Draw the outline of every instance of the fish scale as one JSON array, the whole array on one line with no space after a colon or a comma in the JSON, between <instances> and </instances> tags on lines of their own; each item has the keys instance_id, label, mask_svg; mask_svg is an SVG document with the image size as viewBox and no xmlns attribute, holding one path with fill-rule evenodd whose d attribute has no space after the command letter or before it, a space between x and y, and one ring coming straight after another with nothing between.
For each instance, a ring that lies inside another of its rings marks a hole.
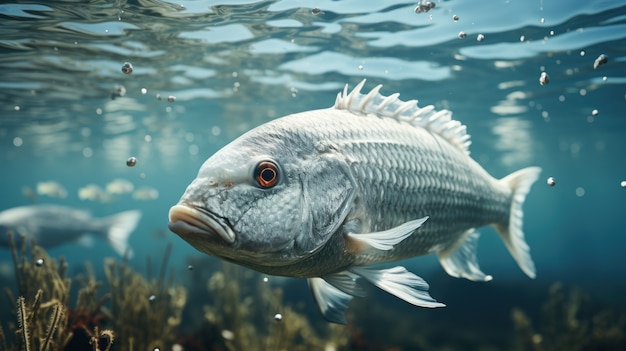
<instances>
[{"instance_id":1,"label":"fish scale","mask_svg":"<svg viewBox=\"0 0 626 351\"><path fill-rule=\"evenodd\" d=\"M381 85L362 95L363 81L350 92L345 87L331 108L298 113L271 121L247 132L217 152L206 161L179 201L169 212L170 229L199 250L268 274L306 278L321 314L330 322L345 323L344 313L351 298L365 296L360 283L365 280L413 305L432 308L444 306L429 295L427 282L403 267L381 268L377 264L433 253L437 254L441 265L450 276L488 282L492 278L480 270L476 254L479 235L476 228L488 225L494 226L521 269L531 278L535 276L535 269L522 229L522 204L541 170L535 166L523 169L496 180L469 156L470 138L464 125L452 119L450 111L418 106L415 100L401 101L398 93L387 96L380 94Z\"/></svg>"},{"instance_id":2,"label":"fish scale","mask_svg":"<svg viewBox=\"0 0 626 351\"><path fill-rule=\"evenodd\" d=\"M292 122L285 120L292 128L307 136L304 143L322 139L331 144L338 145L342 154L350 165L358 179L360 197L368 199L363 208L354 208L353 213L366 213L381 214L381 220L359 228L365 233L389 229L409 220L430 216L429 220L416 233L389 250L368 256L372 261L391 261L431 252L437 248L446 247L457 241L464 230L492 223L508 225L509 207L502 205L511 203L511 190L501 186L478 165L459 150L449 145L438 136L388 117L365 116L357 119L349 111L337 110L326 114L298 118ZM393 174L396 180L392 182L383 177L384 173ZM458 224L459 230L451 230L450 223ZM375 141L368 141L371 136L376 136ZM293 133L288 128L283 133ZM371 221L361 219L364 224ZM347 220L353 219L349 213ZM385 191L381 197L380 189ZM480 197L484 201L475 201Z\"/></svg>"}]
</instances>

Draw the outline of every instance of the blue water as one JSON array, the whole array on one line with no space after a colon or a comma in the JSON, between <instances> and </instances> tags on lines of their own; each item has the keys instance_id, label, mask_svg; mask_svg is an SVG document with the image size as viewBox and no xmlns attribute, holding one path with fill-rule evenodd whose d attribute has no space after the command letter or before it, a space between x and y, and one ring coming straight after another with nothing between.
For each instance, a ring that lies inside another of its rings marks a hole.
<instances>
[{"instance_id":1,"label":"blue water","mask_svg":"<svg viewBox=\"0 0 626 351\"><path fill-rule=\"evenodd\" d=\"M415 2L399 1L159 1L155 0L79 2L63 1L0 3L0 210L34 203L22 189L35 189L38 182L55 180L69 192L66 198L38 195L35 201L89 209L96 217L139 208L144 216L130 241L136 255L131 265L142 271L147 254L158 260L168 242L173 244L172 266L183 273L190 257L202 255L167 230L167 215L206 158L245 131L282 115L331 106L338 91L347 83L352 86L367 77L366 91L381 82L385 96L398 91L403 99L418 99L420 104L450 109L472 136L471 155L497 178L530 164L542 167L544 172L525 202L525 232L537 269L537 280L529 280L518 268L493 230L483 228L478 255L483 270L495 279L478 290L469 283L452 283L433 256L404 263L431 283L431 294L440 300L452 299L459 312L449 318L468 318L467 305L489 306L494 298L480 295L490 289L508 291L501 299L513 306L524 297L507 287L540 289L558 280L579 287L610 305L623 306L618 297L626 295L625 229L626 179L626 4L622 1L435 1L436 7L427 13L414 13ZM104 186L115 178L129 179L136 187L148 186L158 190L158 199L136 201L128 193L106 202L78 199L78 190L89 184ZM88 259L96 267L116 253L103 242L90 249L73 243L49 249L51 256L65 255L77 267ZM390 303L382 293L368 298L373 305ZM608 55L608 62L594 69L593 63L600 54ZM10 262L9 250L0 248L2 264ZM120 71L125 61L133 64L132 75ZM549 76L549 84L541 85L538 79L544 70ZM509 304L500 313L501 320L509 320ZM135 167L125 165L131 155L138 159ZM557 181L552 188L545 183L549 176ZM306 304L314 304L308 295L301 296ZM309 318L316 322L321 318L313 313ZM294 287L300 293L304 280ZM451 283L455 291L444 290Z\"/></svg>"}]
</instances>

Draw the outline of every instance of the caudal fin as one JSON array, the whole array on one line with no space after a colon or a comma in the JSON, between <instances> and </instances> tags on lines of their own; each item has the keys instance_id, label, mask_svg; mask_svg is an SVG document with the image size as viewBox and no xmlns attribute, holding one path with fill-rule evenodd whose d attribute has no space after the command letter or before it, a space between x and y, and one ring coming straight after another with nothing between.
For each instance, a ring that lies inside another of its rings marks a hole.
<instances>
[{"instance_id":1,"label":"caudal fin","mask_svg":"<svg viewBox=\"0 0 626 351\"><path fill-rule=\"evenodd\" d=\"M128 258L132 258L133 254L132 248L129 247L128 242L129 237L135 229L141 217L141 212L138 210L130 210L113 215L104 219L108 224L107 239L114 250L121 256L128 255Z\"/></svg>"},{"instance_id":2,"label":"caudal fin","mask_svg":"<svg viewBox=\"0 0 626 351\"><path fill-rule=\"evenodd\" d=\"M538 178L541 171L540 167L529 167L517 171L499 180L506 184L512 189L513 193L508 226L496 225L497 230L501 236L506 246L518 265L525 274L534 279L536 274L534 263L530 255L530 250L528 245L525 240L522 228L523 220L523 213L522 206L529 191L532 185Z\"/></svg>"}]
</instances>

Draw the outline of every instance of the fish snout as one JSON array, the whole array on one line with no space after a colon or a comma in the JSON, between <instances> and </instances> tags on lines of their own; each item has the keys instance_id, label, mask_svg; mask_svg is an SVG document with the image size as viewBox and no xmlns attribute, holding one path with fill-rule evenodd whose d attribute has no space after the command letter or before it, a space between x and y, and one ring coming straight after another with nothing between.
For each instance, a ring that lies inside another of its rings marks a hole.
<instances>
[{"instance_id":1,"label":"fish snout","mask_svg":"<svg viewBox=\"0 0 626 351\"><path fill-rule=\"evenodd\" d=\"M191 236L206 236L207 239L214 238L218 238L229 244L234 244L236 237L234 232L227 223L225 219L214 214L205 209L184 203L180 203L170 208L169 214L169 222L168 227L171 231L184 238Z\"/></svg>"}]
</instances>

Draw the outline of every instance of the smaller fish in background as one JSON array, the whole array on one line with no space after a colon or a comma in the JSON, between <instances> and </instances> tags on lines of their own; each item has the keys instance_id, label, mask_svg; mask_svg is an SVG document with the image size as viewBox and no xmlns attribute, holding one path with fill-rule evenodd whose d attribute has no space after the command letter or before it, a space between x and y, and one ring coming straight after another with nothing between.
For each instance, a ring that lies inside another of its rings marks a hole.
<instances>
[{"instance_id":1,"label":"smaller fish in background","mask_svg":"<svg viewBox=\"0 0 626 351\"><path fill-rule=\"evenodd\" d=\"M38 245L45 247L51 247L70 242L89 242L84 239L92 235L105 238L116 252L123 257L126 253L130 259L133 253L128 244L128 239L136 227L141 217L141 212L137 210L125 211L105 218L94 218L87 211L58 205L33 205L13 208L0 212L0 246L8 247L8 238L7 234L10 230L16 235L25 235L27 240L34 239Z\"/></svg>"},{"instance_id":2,"label":"smaller fish in background","mask_svg":"<svg viewBox=\"0 0 626 351\"><path fill-rule=\"evenodd\" d=\"M110 194L125 194L132 193L134 189L134 185L130 181L121 178L117 178L110 182L106 186L106 192Z\"/></svg>"},{"instance_id":3,"label":"smaller fish in background","mask_svg":"<svg viewBox=\"0 0 626 351\"><path fill-rule=\"evenodd\" d=\"M97 201L103 203L107 203L114 201L112 195L108 193L103 189L99 186L95 184L88 184L78 190L78 196L80 200L84 200Z\"/></svg>"},{"instance_id":4,"label":"smaller fish in background","mask_svg":"<svg viewBox=\"0 0 626 351\"><path fill-rule=\"evenodd\" d=\"M59 198L67 198L67 191L62 185L57 182L53 181L44 181L42 182L38 182L36 188L36 193L39 195L45 195L50 197Z\"/></svg>"},{"instance_id":5,"label":"smaller fish in background","mask_svg":"<svg viewBox=\"0 0 626 351\"><path fill-rule=\"evenodd\" d=\"M134 191L132 195L133 199L140 200L155 200L158 198L159 194L158 190L154 188L150 187L141 187Z\"/></svg>"}]
</instances>

